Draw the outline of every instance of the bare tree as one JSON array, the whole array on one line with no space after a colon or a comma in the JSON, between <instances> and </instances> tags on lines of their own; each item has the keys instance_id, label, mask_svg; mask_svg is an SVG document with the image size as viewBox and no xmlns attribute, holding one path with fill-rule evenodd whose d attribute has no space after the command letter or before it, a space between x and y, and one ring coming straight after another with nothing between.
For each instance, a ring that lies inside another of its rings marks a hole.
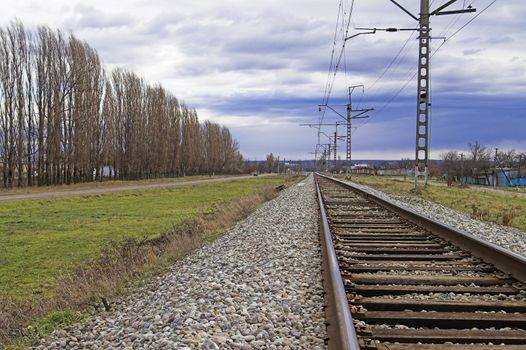
<instances>
[{"instance_id":1,"label":"bare tree","mask_svg":"<svg viewBox=\"0 0 526 350\"><path fill-rule=\"evenodd\" d=\"M477 175L477 173L482 172L487 173L491 166L491 151L486 147L482 145L477 141L468 144L471 153L469 158L467 162L467 165L470 170L472 175Z\"/></svg>"},{"instance_id":2,"label":"bare tree","mask_svg":"<svg viewBox=\"0 0 526 350\"><path fill-rule=\"evenodd\" d=\"M274 171L276 164L276 160L272 152L266 156L266 171L270 173L271 173Z\"/></svg>"},{"instance_id":3,"label":"bare tree","mask_svg":"<svg viewBox=\"0 0 526 350\"><path fill-rule=\"evenodd\" d=\"M46 27L40 27L34 36L27 32L19 21L0 29L0 168L4 187L32 185L50 185L99 180L103 178L104 169L108 169L110 178L130 179L205 173L225 173L242 171L242 159L238 145L227 128L208 121L200 124L196 111L183 104L160 85L150 85L133 73L118 69L106 75L97 51L73 35L65 36L59 31L54 31Z\"/></svg>"},{"instance_id":4,"label":"bare tree","mask_svg":"<svg viewBox=\"0 0 526 350\"><path fill-rule=\"evenodd\" d=\"M458 151L450 151L441 155L441 159L443 160L442 167L441 167L443 172L447 177L448 181L448 185L455 177L460 177L460 169L461 165L460 162L461 158Z\"/></svg>"}]
</instances>

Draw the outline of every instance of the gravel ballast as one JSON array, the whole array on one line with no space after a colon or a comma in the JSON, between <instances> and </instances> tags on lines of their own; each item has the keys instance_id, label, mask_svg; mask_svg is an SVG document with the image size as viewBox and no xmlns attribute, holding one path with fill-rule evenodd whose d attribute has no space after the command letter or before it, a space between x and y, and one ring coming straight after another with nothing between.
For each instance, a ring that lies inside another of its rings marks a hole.
<instances>
[{"instance_id":1,"label":"gravel ballast","mask_svg":"<svg viewBox=\"0 0 526 350\"><path fill-rule=\"evenodd\" d=\"M277 198L266 203L246 219L236 225L220 238L173 265L167 273L154 279L138 291L114 306L114 311L96 315L84 322L66 330L56 331L34 349L213 349L325 349L326 328L324 322L322 274L317 219L318 215L313 177L309 176L304 182L286 189Z\"/></svg>"},{"instance_id":2,"label":"gravel ballast","mask_svg":"<svg viewBox=\"0 0 526 350\"><path fill-rule=\"evenodd\" d=\"M526 233L514 228L500 225L489 222L484 222L472 218L468 215L457 211L437 203L409 195L401 195L389 194L372 188L368 186L350 182L353 185L381 198L390 200L399 205L413 210L419 214L444 223L448 225L459 229L521 255L526 256Z\"/></svg>"}]
</instances>

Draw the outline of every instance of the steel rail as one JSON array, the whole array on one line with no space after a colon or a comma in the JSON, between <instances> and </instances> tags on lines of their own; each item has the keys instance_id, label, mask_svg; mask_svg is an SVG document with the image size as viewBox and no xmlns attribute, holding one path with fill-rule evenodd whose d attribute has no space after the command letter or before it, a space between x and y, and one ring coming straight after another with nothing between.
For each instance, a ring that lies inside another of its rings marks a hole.
<instances>
[{"instance_id":1,"label":"steel rail","mask_svg":"<svg viewBox=\"0 0 526 350\"><path fill-rule=\"evenodd\" d=\"M402 207L390 200L381 198L370 193L353 185L334 178L317 173L317 175L335 182L358 193L384 207L396 213L406 219L440 236L449 241L453 244L492 264L499 269L511 275L522 283L526 283L526 257L507 250L499 246L472 235L466 232L422 215L410 209Z\"/></svg>"},{"instance_id":2,"label":"steel rail","mask_svg":"<svg viewBox=\"0 0 526 350\"><path fill-rule=\"evenodd\" d=\"M360 350L358 340L350 310L350 309L333 243L321 192L316 182L317 193L320 211L320 232L322 249L323 271L323 275L325 294L325 298L327 306L326 311L327 318L328 348L331 350Z\"/></svg>"}]
</instances>

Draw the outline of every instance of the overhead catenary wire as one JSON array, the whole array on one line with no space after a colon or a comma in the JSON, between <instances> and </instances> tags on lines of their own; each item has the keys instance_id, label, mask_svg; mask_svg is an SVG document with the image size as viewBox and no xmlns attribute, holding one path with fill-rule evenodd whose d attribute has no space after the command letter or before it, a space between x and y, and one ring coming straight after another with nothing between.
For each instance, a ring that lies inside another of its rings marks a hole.
<instances>
[{"instance_id":1,"label":"overhead catenary wire","mask_svg":"<svg viewBox=\"0 0 526 350\"><path fill-rule=\"evenodd\" d=\"M349 33L350 24L352 23L352 14L354 7L355 0L352 0L350 4L349 14L350 14L347 24L347 27L345 32L343 36L342 37L342 41L345 42L347 37L348 37ZM347 67L348 65L347 57L347 53L345 49L344 52L344 73L346 80L346 85L350 85L350 72Z\"/></svg>"},{"instance_id":2,"label":"overhead catenary wire","mask_svg":"<svg viewBox=\"0 0 526 350\"><path fill-rule=\"evenodd\" d=\"M343 59L343 66L347 76L347 58L345 54L345 45L349 30L352 18L355 0L351 0L348 14L348 18L346 21L346 9L348 8L347 1L349 0L340 0L337 16L336 25L333 40L333 46L331 52L331 60L327 77L322 105L327 106L330 100L336 77L342 63L342 57ZM320 109L321 114L318 121L318 131L317 135L318 143L320 145L321 124L323 124L326 112L326 108ZM339 54L336 56L336 47L338 34L341 34L342 44Z\"/></svg>"},{"instance_id":3,"label":"overhead catenary wire","mask_svg":"<svg viewBox=\"0 0 526 350\"><path fill-rule=\"evenodd\" d=\"M386 74L391 68L401 55L409 43L413 38L415 34L413 31L404 43L398 52L393 58L380 75L373 83L368 89L369 91L373 89L376 85Z\"/></svg>"},{"instance_id":4,"label":"overhead catenary wire","mask_svg":"<svg viewBox=\"0 0 526 350\"><path fill-rule=\"evenodd\" d=\"M333 68L335 54L336 50L337 38L339 26L339 22L340 16L342 9L343 4L343 0L340 0L337 17L335 29L334 33L332 50L331 54L331 58L329 66L329 68L327 76L327 80L325 88L323 100L325 101L326 97L328 94L330 83L331 76ZM321 120L320 118L320 122L321 124Z\"/></svg>"},{"instance_id":5,"label":"overhead catenary wire","mask_svg":"<svg viewBox=\"0 0 526 350\"><path fill-rule=\"evenodd\" d=\"M352 15L354 7L354 0L352 0L349 12L349 18L346 25L345 22L345 9L343 9L342 24L341 28L346 27L345 33L342 38L342 45L340 53L338 57L338 61L334 67L334 71L332 71L335 49L335 39L333 42L333 47L331 55L331 61L328 79L324 96L323 105L327 106L329 102L334 84L341 62L343 55L343 62L345 74L347 78L347 67L346 44L346 39L348 36L349 28L352 21ZM372 88L377 82L381 80L392 67L395 62L397 63L395 69L399 66L408 53L408 49L402 58L397 62L397 60L402 54L402 53L407 46L414 34L412 33L397 54L391 61L387 67L384 70L380 76L373 84ZM318 135L318 145L320 142L321 125L324 121L326 110L324 107L319 120ZM338 31L338 25L342 11L342 0L340 2L337 20L337 27L335 31L335 38ZM363 90L358 104L360 104L364 95ZM432 4L437 0L432 0L431 3ZM332 73L332 82L330 77ZM355 129L350 132L354 133ZM346 8L346 4L344 4L344 8Z\"/></svg>"},{"instance_id":6,"label":"overhead catenary wire","mask_svg":"<svg viewBox=\"0 0 526 350\"><path fill-rule=\"evenodd\" d=\"M397 53L390 62L385 68L380 75L367 90L369 94L373 91L375 86L386 76L390 76L394 75L398 68L404 60L414 47L417 43L415 41L411 43L411 39L412 40L416 34L416 32L412 32L403 44ZM405 75L409 74L414 71L412 67ZM363 93L358 103L359 106L364 96ZM432 0L430 5L434 4L436 0ZM386 74L390 71L392 72L388 75ZM396 61L396 64L393 69L393 63L394 65ZM399 93L392 99L394 100ZM411 45L408 46L409 42Z\"/></svg>"},{"instance_id":7,"label":"overhead catenary wire","mask_svg":"<svg viewBox=\"0 0 526 350\"><path fill-rule=\"evenodd\" d=\"M415 41L411 43L408 48L408 44L409 44L416 34L416 32L413 32L404 43L397 53L375 81L374 81L372 85L367 88L369 96L371 91L375 91L374 88L382 79L382 78L391 76L395 74L398 68L415 46L417 42ZM404 86L396 92L394 96L389 99L391 103L407 86L416 75L412 66L403 76L408 76L408 80ZM446 28L439 36L443 36L446 31L453 25L454 26L459 19L460 19L461 15L456 15L451 21ZM358 102L358 106L362 102L363 94ZM437 0L432 0L430 4L432 6ZM473 5L476 0L473 0L470 5ZM376 114L381 110L386 109L381 107ZM392 66L396 61L396 65ZM386 74L390 71L390 74ZM370 121L368 119L367 123Z\"/></svg>"},{"instance_id":8,"label":"overhead catenary wire","mask_svg":"<svg viewBox=\"0 0 526 350\"><path fill-rule=\"evenodd\" d=\"M415 36L416 32L412 32L397 53L375 81L374 81L372 85L368 87L369 94L374 88L379 81L392 69L395 62L399 62L394 67L395 72L400 64L410 51L410 49L417 43L413 42L408 49L407 46ZM433 5L436 0L432 0L430 5Z\"/></svg>"},{"instance_id":9,"label":"overhead catenary wire","mask_svg":"<svg viewBox=\"0 0 526 350\"><path fill-rule=\"evenodd\" d=\"M332 49L330 62L327 76L327 80L324 93L324 100L326 99L332 89L331 76L333 70L335 54L338 35L340 15L342 14L343 4L343 0L340 0L337 16L336 24L334 32ZM320 145L320 138L321 126L319 126L317 136L317 144ZM325 114L325 109L319 119L319 124L322 124Z\"/></svg>"},{"instance_id":10,"label":"overhead catenary wire","mask_svg":"<svg viewBox=\"0 0 526 350\"><path fill-rule=\"evenodd\" d=\"M336 77L343 61L343 65L346 76L348 72L347 65L346 42L344 39L339 53L340 54L336 55L336 39L334 39L331 55L331 62L326 89L324 94L323 105L328 105L330 100ZM412 33L404 43L397 53L374 82L368 90L369 92L383 79L392 75L397 71L414 44L409 45L415 33ZM442 31L440 35L446 37L443 41L431 54L431 58L450 40L465 28L472 23L492 6L498 0L494 0L475 16L469 20L459 28L455 30L452 34L448 35L451 30L456 26L462 16L458 15L454 17ZM400 88L389 98L383 103L381 107L374 112L374 116L381 115L408 86L415 78L418 72L415 72L413 67L405 74L409 77ZM354 5L354 0L352 0L348 21L345 23L345 12L346 4L340 1L340 9L338 13L337 26L335 33L335 37L344 31L348 34L350 23L351 25ZM367 125L371 119L370 117L367 121L352 130L353 135L360 127ZM323 112L320 118L320 123L322 125L325 116L326 108L323 108ZM472 0L468 6L472 6L477 0ZM466 5L466 1L463 2L463 9ZM340 15L343 17L340 26ZM317 128L321 131L321 125ZM431 5L436 1L432 0ZM349 36L345 34L344 38ZM360 102L364 96L362 95Z\"/></svg>"},{"instance_id":11,"label":"overhead catenary wire","mask_svg":"<svg viewBox=\"0 0 526 350\"><path fill-rule=\"evenodd\" d=\"M494 4L498 1L496 0L494 0L482 10L479 12L472 18L468 21L462 26L447 38L444 42L445 44L445 41L449 40L455 36L461 31L469 25L474 21L481 15L486 11Z\"/></svg>"},{"instance_id":12,"label":"overhead catenary wire","mask_svg":"<svg viewBox=\"0 0 526 350\"><path fill-rule=\"evenodd\" d=\"M339 54L338 53L336 64L332 65L334 68L329 71L329 75L330 77L327 85L327 89L324 97L322 105L326 105L329 103L336 76L340 68L344 56L346 43L343 39L342 45ZM350 24L351 23L355 0L352 0L351 3L348 15L348 18L345 22L345 18L342 22L341 31L343 33L342 37L345 38L349 32ZM322 114L320 118L320 125L323 121L325 116L326 109L325 108L322 110ZM341 9L338 14L345 14L345 9ZM340 20L338 15L338 24Z\"/></svg>"},{"instance_id":13,"label":"overhead catenary wire","mask_svg":"<svg viewBox=\"0 0 526 350\"><path fill-rule=\"evenodd\" d=\"M323 104L327 104L329 102L332 91L332 90L336 76L339 70L345 51L345 41L344 41L337 60L336 64L334 65L334 69L332 73L332 81L329 86L329 88L325 97L324 102ZM347 26L346 32L348 32L348 28Z\"/></svg>"},{"instance_id":14,"label":"overhead catenary wire","mask_svg":"<svg viewBox=\"0 0 526 350\"><path fill-rule=\"evenodd\" d=\"M352 22L352 16L355 4L355 0L352 0L350 5L349 16L347 23L345 23L345 10L346 6L340 0L337 22L337 27L335 30L335 34L333 42L333 48L331 54L331 61L330 68L322 105L327 105L329 102L336 77L343 57L345 75L347 78L347 73L346 38L348 35L349 29ZM397 68L408 54L409 50L406 50L405 54L397 61L404 51L414 35L414 33L412 33L397 54L391 61L387 67L384 70L379 78L375 82L371 88L384 77L393 66L394 63L397 62L395 68ZM341 29L342 28L346 27L345 32L342 38L342 45L337 62L333 67L335 48L335 40L338 31L340 16L343 12ZM320 126L317 130L321 131L321 125L325 119L326 108L323 108L319 121ZM357 104L358 106L363 98L364 94L363 92ZM437 0L432 0L431 4L432 4ZM319 131L318 133L318 144L319 142ZM332 79L330 79L331 73L332 75ZM411 47L415 45L412 43ZM334 66L334 72L332 69ZM356 131L356 127L353 131Z\"/></svg>"},{"instance_id":15,"label":"overhead catenary wire","mask_svg":"<svg viewBox=\"0 0 526 350\"><path fill-rule=\"evenodd\" d=\"M336 64L335 63L336 46L339 39L338 34L340 30L340 16L343 17L343 0L340 0L337 17L335 30L333 40L333 46L331 56L331 60L328 73L326 86L323 99L325 101L330 94L332 89L332 82L331 82L334 72Z\"/></svg>"},{"instance_id":16,"label":"overhead catenary wire","mask_svg":"<svg viewBox=\"0 0 526 350\"><path fill-rule=\"evenodd\" d=\"M448 24L442 31L439 35L439 37L446 37L450 36L448 34L451 29L456 26L456 25L463 16L461 15L463 14L458 14L454 16L453 17ZM472 0L468 7L473 6L477 0ZM465 5L466 0L464 0L463 8L467 7Z\"/></svg>"},{"instance_id":17,"label":"overhead catenary wire","mask_svg":"<svg viewBox=\"0 0 526 350\"><path fill-rule=\"evenodd\" d=\"M450 40L479 17L493 5L498 1L494 0L490 3L479 12L474 17L469 20L454 32L443 40L441 44L431 53L431 58ZM398 90L388 99L386 101L379 109L375 110L374 116L378 116L400 95L415 78L418 72L413 72L412 74ZM366 125L370 122L372 118L369 118L362 124L352 131L354 132L359 128ZM473 0L470 5L472 5L477 0ZM458 18L455 22L455 25L458 21Z\"/></svg>"},{"instance_id":18,"label":"overhead catenary wire","mask_svg":"<svg viewBox=\"0 0 526 350\"><path fill-rule=\"evenodd\" d=\"M341 38L342 42L345 42L345 39L347 32L342 29L346 27L345 18L345 9L344 11L344 17L342 17L342 25ZM346 49L342 50L343 56L343 64L344 76L347 77L347 64ZM344 4L344 10L346 7L347 5L347 1L345 1Z\"/></svg>"}]
</instances>

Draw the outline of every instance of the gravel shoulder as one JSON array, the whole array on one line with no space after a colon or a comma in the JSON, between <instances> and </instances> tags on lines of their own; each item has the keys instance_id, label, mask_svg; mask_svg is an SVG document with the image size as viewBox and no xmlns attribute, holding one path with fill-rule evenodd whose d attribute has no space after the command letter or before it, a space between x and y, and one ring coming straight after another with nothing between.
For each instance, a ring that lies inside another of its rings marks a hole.
<instances>
[{"instance_id":1,"label":"gravel shoulder","mask_svg":"<svg viewBox=\"0 0 526 350\"><path fill-rule=\"evenodd\" d=\"M437 203L409 195L402 195L388 194L370 187L352 182L349 182L353 185L379 197L389 199L400 205L410 209L422 215L442 222L459 229L521 255L526 256L526 233L514 228L474 219L467 215Z\"/></svg>"},{"instance_id":2,"label":"gravel shoulder","mask_svg":"<svg viewBox=\"0 0 526 350\"><path fill-rule=\"evenodd\" d=\"M119 302L112 312L95 315L83 323L57 332L32 349L196 349L325 349L326 332L323 305L323 292L315 191L312 175L303 182L283 191L278 198L266 203L246 219L239 223L220 238L173 265L167 273L154 279L134 294Z\"/></svg>"}]
</instances>

